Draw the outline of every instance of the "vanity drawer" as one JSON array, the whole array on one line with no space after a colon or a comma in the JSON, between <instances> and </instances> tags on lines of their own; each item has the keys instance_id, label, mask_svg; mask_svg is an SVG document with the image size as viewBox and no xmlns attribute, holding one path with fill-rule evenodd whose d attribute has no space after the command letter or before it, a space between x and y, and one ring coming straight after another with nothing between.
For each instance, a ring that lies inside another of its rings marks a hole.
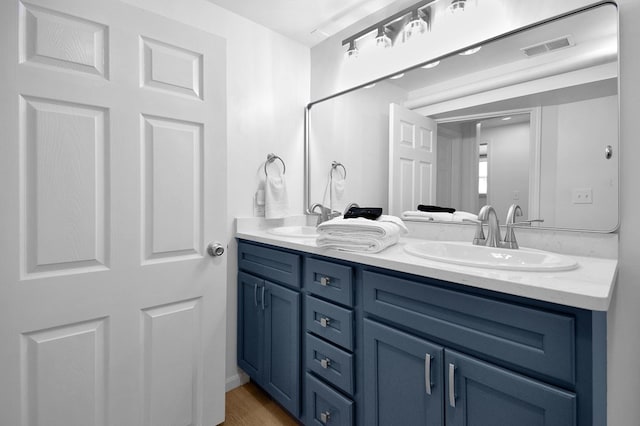
<instances>
[{"instance_id":1,"label":"vanity drawer","mask_svg":"<svg viewBox=\"0 0 640 426\"><path fill-rule=\"evenodd\" d=\"M351 267L306 257L304 277L304 287L308 289L311 293L347 306L353 306L354 295L353 290L353 272Z\"/></svg>"},{"instance_id":2,"label":"vanity drawer","mask_svg":"<svg viewBox=\"0 0 640 426\"><path fill-rule=\"evenodd\" d=\"M363 305L366 312L424 333L486 355L496 360L501 361L559 379L569 384L575 384L575 320L572 316L559 314L499 301L488 298L456 292L438 287L372 272L365 271L363 277Z\"/></svg>"},{"instance_id":3,"label":"vanity drawer","mask_svg":"<svg viewBox=\"0 0 640 426\"><path fill-rule=\"evenodd\" d=\"M310 334L306 334L306 367L321 377L349 394L353 395L354 391L353 368L354 362L352 354L338 348Z\"/></svg>"},{"instance_id":4,"label":"vanity drawer","mask_svg":"<svg viewBox=\"0 0 640 426\"><path fill-rule=\"evenodd\" d=\"M306 411L307 419L305 424L312 425L351 426L353 422L353 401L343 396L308 373L306 379Z\"/></svg>"},{"instance_id":5,"label":"vanity drawer","mask_svg":"<svg viewBox=\"0 0 640 426\"><path fill-rule=\"evenodd\" d=\"M348 350L353 350L353 311L335 305L307 295L306 300L305 317L306 329L317 335L322 337Z\"/></svg>"},{"instance_id":6,"label":"vanity drawer","mask_svg":"<svg viewBox=\"0 0 640 426\"><path fill-rule=\"evenodd\" d=\"M267 278L295 288L300 288L301 257L299 255L268 248L247 243L240 242L238 246L238 263L239 269Z\"/></svg>"}]
</instances>

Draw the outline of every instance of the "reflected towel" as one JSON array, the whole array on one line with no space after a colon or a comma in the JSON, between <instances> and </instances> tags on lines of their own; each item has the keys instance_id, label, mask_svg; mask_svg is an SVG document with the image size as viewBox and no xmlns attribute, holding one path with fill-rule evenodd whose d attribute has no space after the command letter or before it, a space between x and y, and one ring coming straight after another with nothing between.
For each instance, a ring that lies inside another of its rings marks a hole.
<instances>
[{"instance_id":1,"label":"reflected towel","mask_svg":"<svg viewBox=\"0 0 640 426\"><path fill-rule=\"evenodd\" d=\"M477 215L469 212L459 211L452 213L433 212L413 211L406 211L402 213L401 217L406 220L421 221L463 222L464 220L477 221Z\"/></svg>"},{"instance_id":2,"label":"reflected towel","mask_svg":"<svg viewBox=\"0 0 640 426\"><path fill-rule=\"evenodd\" d=\"M286 217L288 213L288 199L286 183L283 175L267 175L265 183L265 218L269 219Z\"/></svg>"},{"instance_id":3,"label":"reflected towel","mask_svg":"<svg viewBox=\"0 0 640 426\"><path fill-rule=\"evenodd\" d=\"M346 180L341 177L332 177L330 181L330 206L333 210L342 211L346 208L345 200L345 188Z\"/></svg>"}]
</instances>

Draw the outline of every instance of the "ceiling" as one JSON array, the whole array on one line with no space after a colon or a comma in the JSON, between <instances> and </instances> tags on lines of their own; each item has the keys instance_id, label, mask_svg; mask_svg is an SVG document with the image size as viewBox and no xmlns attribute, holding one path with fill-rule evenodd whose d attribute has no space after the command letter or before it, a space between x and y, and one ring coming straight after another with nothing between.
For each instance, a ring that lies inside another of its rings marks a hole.
<instances>
[{"instance_id":1,"label":"ceiling","mask_svg":"<svg viewBox=\"0 0 640 426\"><path fill-rule=\"evenodd\" d=\"M209 0L210 2L273 30L289 38L293 39L311 47L371 14L399 0Z\"/></svg>"}]
</instances>

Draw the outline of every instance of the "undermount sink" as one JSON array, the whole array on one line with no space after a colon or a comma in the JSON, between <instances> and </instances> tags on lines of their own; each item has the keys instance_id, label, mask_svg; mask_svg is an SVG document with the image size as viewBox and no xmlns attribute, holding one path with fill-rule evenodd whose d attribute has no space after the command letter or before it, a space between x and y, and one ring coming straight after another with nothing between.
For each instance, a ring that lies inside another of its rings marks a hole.
<instances>
[{"instance_id":1,"label":"undermount sink","mask_svg":"<svg viewBox=\"0 0 640 426\"><path fill-rule=\"evenodd\" d=\"M268 229L268 233L275 235L286 237L295 238L314 238L318 236L318 234L315 226L305 226L298 225L294 226L285 226Z\"/></svg>"},{"instance_id":2,"label":"undermount sink","mask_svg":"<svg viewBox=\"0 0 640 426\"><path fill-rule=\"evenodd\" d=\"M427 241L405 245L405 251L412 255L437 261L461 265L492 269L547 272L552 271L565 271L575 269L578 265L572 258L557 254L540 250L526 248L512 249L498 248L474 245L466 242L440 241Z\"/></svg>"}]
</instances>

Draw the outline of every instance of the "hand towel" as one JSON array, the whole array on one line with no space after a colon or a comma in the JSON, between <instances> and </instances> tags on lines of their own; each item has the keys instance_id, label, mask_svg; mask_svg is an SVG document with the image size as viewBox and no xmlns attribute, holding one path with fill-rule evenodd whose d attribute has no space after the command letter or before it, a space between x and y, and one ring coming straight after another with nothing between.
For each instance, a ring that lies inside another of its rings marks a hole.
<instances>
[{"instance_id":1,"label":"hand towel","mask_svg":"<svg viewBox=\"0 0 640 426\"><path fill-rule=\"evenodd\" d=\"M287 217L288 211L288 199L286 183L283 175L267 175L265 183L265 218L270 219Z\"/></svg>"}]
</instances>

